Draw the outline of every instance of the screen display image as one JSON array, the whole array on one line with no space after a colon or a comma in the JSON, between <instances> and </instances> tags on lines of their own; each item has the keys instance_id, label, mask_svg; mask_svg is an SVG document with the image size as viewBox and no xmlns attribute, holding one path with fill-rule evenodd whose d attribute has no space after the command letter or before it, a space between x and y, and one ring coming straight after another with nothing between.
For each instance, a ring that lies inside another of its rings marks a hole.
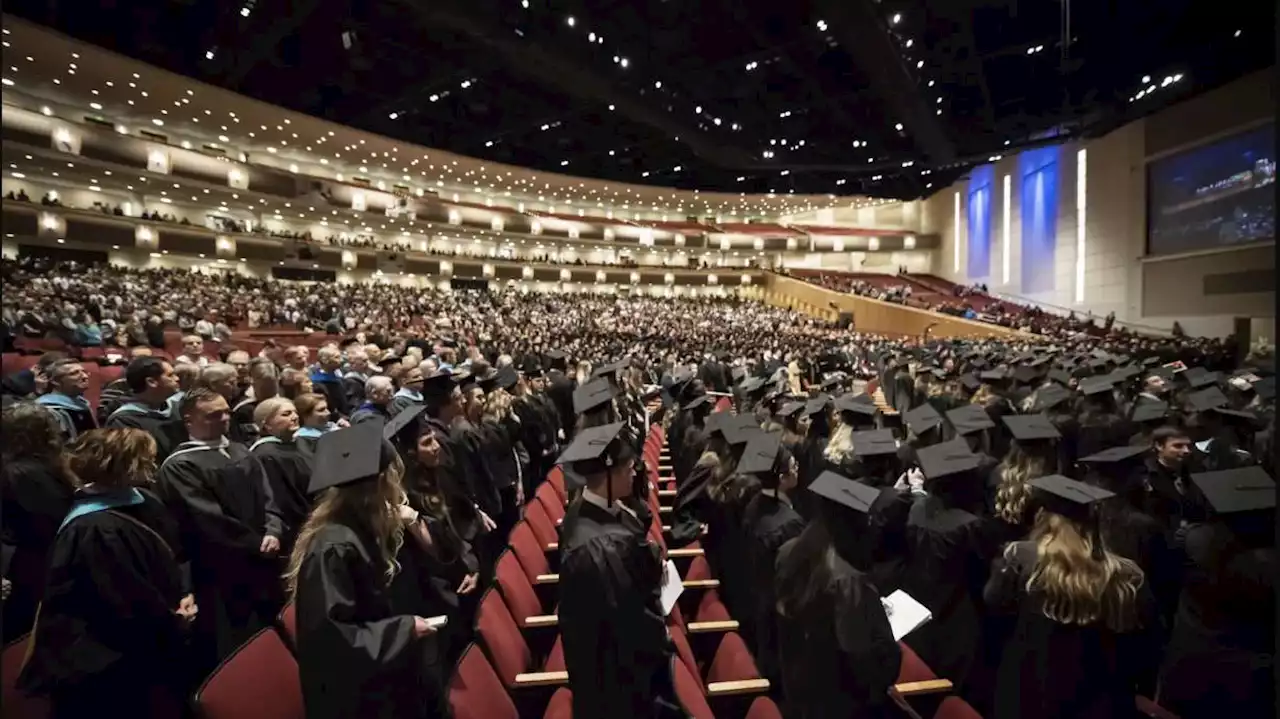
<instances>
[{"instance_id":1,"label":"screen display image","mask_svg":"<svg viewBox=\"0 0 1280 719\"><path fill-rule=\"evenodd\" d=\"M1275 179L1274 127L1268 125L1150 163L1147 168L1148 222L1147 254L1157 255L1233 246L1274 239L1275 211L1274 183Z\"/></svg>"}]
</instances>

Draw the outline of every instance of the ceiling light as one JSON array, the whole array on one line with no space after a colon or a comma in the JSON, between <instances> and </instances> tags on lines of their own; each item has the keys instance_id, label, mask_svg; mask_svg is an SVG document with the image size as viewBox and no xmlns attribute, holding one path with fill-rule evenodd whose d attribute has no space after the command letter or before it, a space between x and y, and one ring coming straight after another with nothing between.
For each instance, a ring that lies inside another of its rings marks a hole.
<instances>
[{"instance_id":1,"label":"ceiling light","mask_svg":"<svg viewBox=\"0 0 1280 719\"><path fill-rule=\"evenodd\" d=\"M562 160L560 164L562 165L560 166L566 166L570 163L569 162L568 160Z\"/></svg>"},{"instance_id":2,"label":"ceiling light","mask_svg":"<svg viewBox=\"0 0 1280 719\"><path fill-rule=\"evenodd\" d=\"M434 94L429 97L429 101L434 103L434 102L438 101L440 95Z\"/></svg>"},{"instance_id":3,"label":"ceiling light","mask_svg":"<svg viewBox=\"0 0 1280 719\"><path fill-rule=\"evenodd\" d=\"M493 142L491 139L490 141L486 141L485 146L488 147L492 147L494 143Z\"/></svg>"},{"instance_id":4,"label":"ceiling light","mask_svg":"<svg viewBox=\"0 0 1280 719\"><path fill-rule=\"evenodd\" d=\"M700 106L696 106L695 109L695 113L697 114L701 114L702 112L702 107Z\"/></svg>"},{"instance_id":5,"label":"ceiling light","mask_svg":"<svg viewBox=\"0 0 1280 719\"><path fill-rule=\"evenodd\" d=\"M594 32L590 33L589 32L588 41L594 43L596 40L596 36Z\"/></svg>"},{"instance_id":6,"label":"ceiling light","mask_svg":"<svg viewBox=\"0 0 1280 719\"><path fill-rule=\"evenodd\" d=\"M50 116L54 113L51 108L47 106L41 106L41 113L46 116Z\"/></svg>"},{"instance_id":7,"label":"ceiling light","mask_svg":"<svg viewBox=\"0 0 1280 719\"><path fill-rule=\"evenodd\" d=\"M722 122L720 118L713 118L713 123L717 126L721 126Z\"/></svg>"},{"instance_id":8,"label":"ceiling light","mask_svg":"<svg viewBox=\"0 0 1280 719\"><path fill-rule=\"evenodd\" d=\"M655 84L655 88L657 89L661 89L662 85L661 81L656 81Z\"/></svg>"},{"instance_id":9,"label":"ceiling light","mask_svg":"<svg viewBox=\"0 0 1280 719\"><path fill-rule=\"evenodd\" d=\"M816 24L817 28L821 31L827 31L828 27L827 23L823 20L818 20Z\"/></svg>"},{"instance_id":10,"label":"ceiling light","mask_svg":"<svg viewBox=\"0 0 1280 719\"><path fill-rule=\"evenodd\" d=\"M620 63L621 67L626 68L628 67L629 63L628 59L624 57L625 58L621 58Z\"/></svg>"},{"instance_id":11,"label":"ceiling light","mask_svg":"<svg viewBox=\"0 0 1280 719\"><path fill-rule=\"evenodd\" d=\"M89 104L90 108L94 110L102 110L102 105L99 103L94 102Z\"/></svg>"},{"instance_id":12,"label":"ceiling light","mask_svg":"<svg viewBox=\"0 0 1280 719\"><path fill-rule=\"evenodd\" d=\"M896 123L894 128L898 131L902 131L904 126L900 123Z\"/></svg>"},{"instance_id":13,"label":"ceiling light","mask_svg":"<svg viewBox=\"0 0 1280 719\"><path fill-rule=\"evenodd\" d=\"M4 86L14 86L13 80L6 78L2 78L0 81Z\"/></svg>"},{"instance_id":14,"label":"ceiling light","mask_svg":"<svg viewBox=\"0 0 1280 719\"><path fill-rule=\"evenodd\" d=\"M905 47L910 49L913 45L913 39L907 39L905 43Z\"/></svg>"},{"instance_id":15,"label":"ceiling light","mask_svg":"<svg viewBox=\"0 0 1280 719\"><path fill-rule=\"evenodd\" d=\"M1151 79L1149 75L1144 75L1142 78L1141 82L1144 84L1150 83Z\"/></svg>"},{"instance_id":16,"label":"ceiling light","mask_svg":"<svg viewBox=\"0 0 1280 719\"><path fill-rule=\"evenodd\" d=\"M246 7L242 7L240 13L242 17L249 17L251 10L247 5Z\"/></svg>"},{"instance_id":17,"label":"ceiling light","mask_svg":"<svg viewBox=\"0 0 1280 719\"><path fill-rule=\"evenodd\" d=\"M152 123L157 126L163 126L164 122L160 119L156 118L152 118Z\"/></svg>"},{"instance_id":18,"label":"ceiling light","mask_svg":"<svg viewBox=\"0 0 1280 719\"><path fill-rule=\"evenodd\" d=\"M736 180L737 182L741 182L745 180L746 178L743 176L739 176Z\"/></svg>"},{"instance_id":19,"label":"ceiling light","mask_svg":"<svg viewBox=\"0 0 1280 719\"><path fill-rule=\"evenodd\" d=\"M1236 30L1234 33L1233 37L1239 38L1241 36L1242 32L1241 30Z\"/></svg>"},{"instance_id":20,"label":"ceiling light","mask_svg":"<svg viewBox=\"0 0 1280 719\"><path fill-rule=\"evenodd\" d=\"M673 168L673 172L679 172L682 170L682 166L677 165Z\"/></svg>"},{"instance_id":21,"label":"ceiling light","mask_svg":"<svg viewBox=\"0 0 1280 719\"><path fill-rule=\"evenodd\" d=\"M614 111L615 107L612 103L608 106L608 110L610 111Z\"/></svg>"},{"instance_id":22,"label":"ceiling light","mask_svg":"<svg viewBox=\"0 0 1280 719\"><path fill-rule=\"evenodd\" d=\"M471 80L464 80L460 85L462 89L467 89L471 86L472 82Z\"/></svg>"},{"instance_id":23,"label":"ceiling light","mask_svg":"<svg viewBox=\"0 0 1280 719\"><path fill-rule=\"evenodd\" d=\"M924 60L921 60L917 62L917 69L918 69L922 68L924 64Z\"/></svg>"},{"instance_id":24,"label":"ceiling light","mask_svg":"<svg viewBox=\"0 0 1280 719\"><path fill-rule=\"evenodd\" d=\"M895 25L901 21L901 13L896 13L892 16L891 23Z\"/></svg>"},{"instance_id":25,"label":"ceiling light","mask_svg":"<svg viewBox=\"0 0 1280 719\"><path fill-rule=\"evenodd\" d=\"M521 0L521 6L526 9L530 6L528 0Z\"/></svg>"},{"instance_id":26,"label":"ceiling light","mask_svg":"<svg viewBox=\"0 0 1280 719\"><path fill-rule=\"evenodd\" d=\"M1176 83L1177 82L1181 80L1183 76L1182 74L1176 74L1172 77L1172 81Z\"/></svg>"},{"instance_id":27,"label":"ceiling light","mask_svg":"<svg viewBox=\"0 0 1280 719\"><path fill-rule=\"evenodd\" d=\"M213 60L215 56L215 54L214 50L208 50L205 54L206 60Z\"/></svg>"},{"instance_id":28,"label":"ceiling light","mask_svg":"<svg viewBox=\"0 0 1280 719\"><path fill-rule=\"evenodd\" d=\"M120 134L128 134L128 128L123 125L117 124L115 130Z\"/></svg>"},{"instance_id":29,"label":"ceiling light","mask_svg":"<svg viewBox=\"0 0 1280 719\"><path fill-rule=\"evenodd\" d=\"M575 18L572 16L570 16L566 18L566 22L569 27L574 27L575 25Z\"/></svg>"}]
</instances>

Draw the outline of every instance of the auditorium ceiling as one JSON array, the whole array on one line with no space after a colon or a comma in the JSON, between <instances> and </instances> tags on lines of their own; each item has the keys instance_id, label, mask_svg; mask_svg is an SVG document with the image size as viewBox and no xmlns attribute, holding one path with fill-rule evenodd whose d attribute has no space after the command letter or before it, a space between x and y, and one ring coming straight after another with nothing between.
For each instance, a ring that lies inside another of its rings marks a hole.
<instances>
[{"instance_id":1,"label":"auditorium ceiling","mask_svg":"<svg viewBox=\"0 0 1280 719\"><path fill-rule=\"evenodd\" d=\"M1095 135L1274 62L1274 3L1213 3L1201 0L1133 0L1105 3L998 0L811 0L793 3L758 0L564 0L429 0L263 2L256 0L9 1L5 11L177 73L329 121L489 163L600 181L600 201L628 202L617 188L633 188L637 207L671 188L714 194L727 209L733 197L913 199L948 185L972 167L1002 154L1079 135Z\"/></svg>"}]
</instances>

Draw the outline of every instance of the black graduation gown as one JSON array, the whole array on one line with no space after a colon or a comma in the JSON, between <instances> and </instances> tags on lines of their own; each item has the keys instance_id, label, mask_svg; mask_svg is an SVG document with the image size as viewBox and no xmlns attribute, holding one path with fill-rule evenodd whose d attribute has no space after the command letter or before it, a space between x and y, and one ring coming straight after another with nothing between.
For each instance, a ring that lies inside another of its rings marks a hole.
<instances>
[{"instance_id":1,"label":"black graduation gown","mask_svg":"<svg viewBox=\"0 0 1280 719\"><path fill-rule=\"evenodd\" d=\"M799 452L796 456L798 482L795 494L795 508L800 515L808 520L815 518L814 501L810 493L806 491L808 487L826 467L824 454L829 438L810 434L802 440Z\"/></svg>"},{"instance_id":2,"label":"black graduation gown","mask_svg":"<svg viewBox=\"0 0 1280 719\"><path fill-rule=\"evenodd\" d=\"M672 467L677 486L687 479L690 472L705 450L708 442L708 434L704 428L698 424L689 424L685 429L678 443L680 445L679 460L674 463Z\"/></svg>"},{"instance_id":3,"label":"black graduation gown","mask_svg":"<svg viewBox=\"0 0 1280 719\"><path fill-rule=\"evenodd\" d=\"M218 450L203 442L183 443L161 466L157 475L157 490L182 530L182 544L190 562L197 603L200 609L195 626L204 641L206 662L210 651L218 658L224 657L273 619L280 609L283 556L269 557L259 552L264 535L283 537L283 525L272 489L260 462L241 445L230 443Z\"/></svg>"},{"instance_id":4,"label":"black graduation gown","mask_svg":"<svg viewBox=\"0 0 1280 719\"><path fill-rule=\"evenodd\" d=\"M179 554L171 544L173 527L161 502L144 492L144 503L95 512L76 518L59 533L51 551L48 584L29 661L16 682L29 694L51 694L57 715L95 717L106 707L119 716L152 716L156 707L181 707L193 677L187 675L186 627L175 611L186 592Z\"/></svg>"},{"instance_id":5,"label":"black graduation gown","mask_svg":"<svg viewBox=\"0 0 1280 719\"><path fill-rule=\"evenodd\" d=\"M383 407L366 402L351 413L349 420L352 425L368 421L376 421L389 422L392 416L389 408Z\"/></svg>"},{"instance_id":6,"label":"black graduation gown","mask_svg":"<svg viewBox=\"0 0 1280 719\"><path fill-rule=\"evenodd\" d=\"M388 408L389 415L393 417L403 411L417 405L424 404L420 396L416 397L412 395L398 393L393 398Z\"/></svg>"},{"instance_id":7,"label":"black graduation gown","mask_svg":"<svg viewBox=\"0 0 1280 719\"><path fill-rule=\"evenodd\" d=\"M707 521L708 511L705 506L710 500L707 491L715 470L714 463L704 462L695 465L684 483L677 485L677 494L672 506L672 516L669 546L679 548L691 543L700 536L702 525Z\"/></svg>"},{"instance_id":8,"label":"black graduation gown","mask_svg":"<svg viewBox=\"0 0 1280 719\"><path fill-rule=\"evenodd\" d=\"M330 421L335 421L341 417L345 417L351 414L354 408L350 407L347 402L347 398L343 383L336 375L318 372L313 372L311 376L313 391L324 395L329 409Z\"/></svg>"},{"instance_id":9,"label":"black graduation gown","mask_svg":"<svg viewBox=\"0 0 1280 719\"><path fill-rule=\"evenodd\" d=\"M747 505L759 490L758 480L739 475L731 478L729 482L736 487L736 496L717 501L708 497L702 508L706 514L707 533L702 542L707 561L713 573L721 582L721 597L732 616L739 618L740 632L748 642L754 642L754 627L752 575L747 553L749 541L743 530L743 514Z\"/></svg>"},{"instance_id":10,"label":"black graduation gown","mask_svg":"<svg viewBox=\"0 0 1280 719\"><path fill-rule=\"evenodd\" d=\"M369 378L367 375L356 372L346 372L341 379L341 386L346 399L346 406L353 408L358 407L365 402L365 384Z\"/></svg>"},{"instance_id":11,"label":"black graduation gown","mask_svg":"<svg viewBox=\"0 0 1280 719\"><path fill-rule=\"evenodd\" d=\"M774 619L776 596L774 589L774 569L779 551L786 542L799 535L805 526L805 521L784 497L775 496L774 491L763 490L748 502L743 517L743 530L748 540L746 549L751 571L751 584L754 591L753 600L753 654L761 674L777 687L781 680L778 652L777 628Z\"/></svg>"},{"instance_id":12,"label":"black graduation gown","mask_svg":"<svg viewBox=\"0 0 1280 719\"><path fill-rule=\"evenodd\" d=\"M313 455L293 442L275 441L270 438L265 438L253 446L252 452L261 464L268 480L283 527L281 556L289 556L296 538L312 509L312 500L307 490L311 479Z\"/></svg>"},{"instance_id":13,"label":"black graduation gown","mask_svg":"<svg viewBox=\"0 0 1280 719\"><path fill-rule=\"evenodd\" d=\"M1136 717L1135 700L1140 679L1156 662L1154 637L1159 621L1152 596L1144 585L1137 596L1139 628L1120 635L1100 624L1084 626L1062 624L1044 616L1044 596L1025 592L1025 585L1035 566L1037 549L1034 542L1018 542L1011 546L1012 557L997 559L984 593L989 611L1016 614L1018 623L1004 651L998 674L993 719L1108 719Z\"/></svg>"},{"instance_id":14,"label":"black graduation gown","mask_svg":"<svg viewBox=\"0 0 1280 719\"><path fill-rule=\"evenodd\" d=\"M11 594L3 603L3 630L5 643L26 633L30 628L45 587L50 552L60 525L72 504L72 487L55 468L31 459L15 459L4 464L4 479L0 487L2 502L4 556L8 558L8 566L3 568L3 576L12 583Z\"/></svg>"},{"instance_id":15,"label":"black graduation gown","mask_svg":"<svg viewBox=\"0 0 1280 719\"><path fill-rule=\"evenodd\" d=\"M236 404L232 410L228 437L233 441L249 446L260 438L260 429L254 421L254 413L258 405L257 401L245 399Z\"/></svg>"},{"instance_id":16,"label":"black graduation gown","mask_svg":"<svg viewBox=\"0 0 1280 719\"><path fill-rule=\"evenodd\" d=\"M1227 527L1216 523L1194 525L1186 531L1185 546L1189 562L1178 607L1160 673L1160 704L1184 719L1218 718L1249 719L1273 716L1276 699L1274 672L1275 654L1275 578L1280 569L1274 548L1249 548L1236 541Z\"/></svg>"},{"instance_id":17,"label":"black graduation gown","mask_svg":"<svg viewBox=\"0 0 1280 719\"><path fill-rule=\"evenodd\" d=\"M654 719L658 717L683 717L674 696L672 666L674 652L659 601L663 569L657 550L646 541L645 526L621 509L606 510L580 497L565 517L560 545L560 604L558 610L566 664L570 676L574 716L619 719Z\"/></svg>"},{"instance_id":18,"label":"black graduation gown","mask_svg":"<svg viewBox=\"0 0 1280 719\"><path fill-rule=\"evenodd\" d=\"M442 717L443 669L439 661L436 640L431 636L414 638L414 616L393 614L385 569L373 540L342 524L329 524L318 531L302 559L296 593L298 662L307 719L388 719Z\"/></svg>"},{"instance_id":19,"label":"black graduation gown","mask_svg":"<svg viewBox=\"0 0 1280 719\"><path fill-rule=\"evenodd\" d=\"M894 716L887 691L897 677L901 661L901 651L893 635L886 612L877 591L863 575L837 555L831 553L831 579L824 591L796 617L775 612L785 716L789 719L871 719ZM781 547L775 568L785 567L799 539L792 539ZM788 590L775 581L775 591L780 594Z\"/></svg>"},{"instance_id":20,"label":"black graduation gown","mask_svg":"<svg viewBox=\"0 0 1280 719\"><path fill-rule=\"evenodd\" d=\"M119 407L106 419L105 428L135 428L148 432L155 439L157 446L156 462L161 462L171 454L177 445L187 440L187 434L181 418L172 416L167 412L150 410L133 404L126 404Z\"/></svg>"},{"instance_id":21,"label":"black graduation gown","mask_svg":"<svg viewBox=\"0 0 1280 719\"><path fill-rule=\"evenodd\" d=\"M949 679L958 687L962 687L971 666L980 649L982 625L979 607L989 562L995 548L988 529L981 518L962 509L951 507L936 494L916 498L909 512L907 522L907 554L900 587L930 610L934 618L904 639L938 675Z\"/></svg>"}]
</instances>

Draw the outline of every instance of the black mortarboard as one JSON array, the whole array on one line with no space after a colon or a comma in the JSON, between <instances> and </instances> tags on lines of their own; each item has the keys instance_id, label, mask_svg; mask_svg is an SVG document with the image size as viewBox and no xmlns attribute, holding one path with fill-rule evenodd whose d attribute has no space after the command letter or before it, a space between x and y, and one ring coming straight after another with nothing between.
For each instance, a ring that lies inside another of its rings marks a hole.
<instances>
[{"instance_id":1,"label":"black mortarboard","mask_svg":"<svg viewBox=\"0 0 1280 719\"><path fill-rule=\"evenodd\" d=\"M1079 383L1078 390L1084 395L1089 396L1106 393L1112 390L1114 385L1110 376L1101 376L1084 379Z\"/></svg>"},{"instance_id":2,"label":"black mortarboard","mask_svg":"<svg viewBox=\"0 0 1280 719\"><path fill-rule=\"evenodd\" d=\"M1149 368L1161 362L1161 358L1154 356L1143 359L1141 364L1145 368Z\"/></svg>"},{"instance_id":3,"label":"black mortarboard","mask_svg":"<svg viewBox=\"0 0 1280 719\"><path fill-rule=\"evenodd\" d=\"M782 405L777 414L784 417L791 417L802 411L806 407L804 402L791 401Z\"/></svg>"},{"instance_id":4,"label":"black mortarboard","mask_svg":"<svg viewBox=\"0 0 1280 719\"><path fill-rule=\"evenodd\" d=\"M584 474L592 474L608 469L623 459L629 443L623 441L615 442L622 434L626 424L621 422L586 428L579 432L568 447L563 451L557 460L557 464L569 464L577 471Z\"/></svg>"},{"instance_id":5,"label":"black mortarboard","mask_svg":"<svg viewBox=\"0 0 1280 719\"><path fill-rule=\"evenodd\" d=\"M1163 421L1167 415L1169 407L1167 403L1162 401L1148 400L1144 400L1138 402L1134 407L1131 418L1133 422L1141 423L1157 421Z\"/></svg>"},{"instance_id":6,"label":"black mortarboard","mask_svg":"<svg viewBox=\"0 0 1280 719\"><path fill-rule=\"evenodd\" d=\"M1191 376L1191 369L1184 375L1189 375L1188 380L1189 388L1196 389L1216 384L1221 380L1221 375L1216 372L1205 372Z\"/></svg>"},{"instance_id":7,"label":"black mortarboard","mask_svg":"<svg viewBox=\"0 0 1280 719\"><path fill-rule=\"evenodd\" d=\"M592 379L616 374L620 370L628 368L630 361L629 359L623 359L615 362L601 365L593 369L591 376Z\"/></svg>"},{"instance_id":8,"label":"black mortarboard","mask_svg":"<svg viewBox=\"0 0 1280 719\"><path fill-rule=\"evenodd\" d=\"M1228 399L1218 387L1214 386L1196 392L1187 397L1187 404L1193 412L1202 412L1228 404Z\"/></svg>"},{"instance_id":9,"label":"black mortarboard","mask_svg":"<svg viewBox=\"0 0 1280 719\"><path fill-rule=\"evenodd\" d=\"M980 375L980 379L985 382L999 382L1005 380L1007 376L1006 372L999 368L993 370L983 371Z\"/></svg>"},{"instance_id":10,"label":"black mortarboard","mask_svg":"<svg viewBox=\"0 0 1280 719\"><path fill-rule=\"evenodd\" d=\"M825 410L830 399L827 395L819 395L810 399L806 402L804 411L805 415L810 416L817 414Z\"/></svg>"},{"instance_id":11,"label":"black mortarboard","mask_svg":"<svg viewBox=\"0 0 1280 719\"><path fill-rule=\"evenodd\" d=\"M1101 487L1084 483L1059 475L1050 475L1031 480L1027 483L1035 492L1039 506L1053 513L1080 520L1088 520L1092 515L1092 508L1097 503L1115 497L1114 493Z\"/></svg>"},{"instance_id":12,"label":"black mortarboard","mask_svg":"<svg viewBox=\"0 0 1280 719\"><path fill-rule=\"evenodd\" d=\"M567 366L568 354L561 350L551 350L544 353L543 358L543 363L547 369L555 369L564 370Z\"/></svg>"},{"instance_id":13,"label":"black mortarboard","mask_svg":"<svg viewBox=\"0 0 1280 719\"><path fill-rule=\"evenodd\" d=\"M1035 394L1034 411L1040 412L1049 410L1069 399L1071 395L1069 390L1062 386L1055 384L1051 384L1037 390Z\"/></svg>"},{"instance_id":14,"label":"black mortarboard","mask_svg":"<svg viewBox=\"0 0 1280 719\"><path fill-rule=\"evenodd\" d=\"M1069 373L1061 369L1053 369L1048 372L1048 378L1064 387L1068 387L1070 384L1071 377Z\"/></svg>"},{"instance_id":15,"label":"black mortarboard","mask_svg":"<svg viewBox=\"0 0 1280 719\"><path fill-rule=\"evenodd\" d=\"M1275 396L1275 377L1266 377L1252 384L1252 388L1259 398L1266 400L1272 400Z\"/></svg>"},{"instance_id":16,"label":"black mortarboard","mask_svg":"<svg viewBox=\"0 0 1280 719\"><path fill-rule=\"evenodd\" d=\"M1167 381L1171 380L1175 375L1174 369L1166 366L1162 366L1150 370L1148 374L1151 376L1155 376Z\"/></svg>"},{"instance_id":17,"label":"black mortarboard","mask_svg":"<svg viewBox=\"0 0 1280 719\"><path fill-rule=\"evenodd\" d=\"M743 367L733 367L730 373L731 377L734 382L740 382L747 374L747 370Z\"/></svg>"},{"instance_id":18,"label":"black mortarboard","mask_svg":"<svg viewBox=\"0 0 1280 719\"><path fill-rule=\"evenodd\" d=\"M1141 370L1133 365L1127 365L1116 368L1107 376L1114 383L1122 383L1141 374Z\"/></svg>"},{"instance_id":19,"label":"black mortarboard","mask_svg":"<svg viewBox=\"0 0 1280 719\"><path fill-rule=\"evenodd\" d=\"M492 370L484 375L477 378L476 383L487 394L493 391L497 388L498 372Z\"/></svg>"},{"instance_id":20,"label":"black mortarboard","mask_svg":"<svg viewBox=\"0 0 1280 719\"><path fill-rule=\"evenodd\" d=\"M807 487L810 491L820 496L862 513L868 513L873 505L880 495L880 490L869 485L856 482L832 471L824 471Z\"/></svg>"},{"instance_id":21,"label":"black mortarboard","mask_svg":"<svg viewBox=\"0 0 1280 719\"><path fill-rule=\"evenodd\" d=\"M943 419L931 405L925 403L905 413L903 419L908 428L918 436L940 425Z\"/></svg>"},{"instance_id":22,"label":"black mortarboard","mask_svg":"<svg viewBox=\"0 0 1280 719\"><path fill-rule=\"evenodd\" d=\"M947 411L946 417L958 436L964 436L985 430L995 426L985 409L978 405L969 404Z\"/></svg>"},{"instance_id":23,"label":"black mortarboard","mask_svg":"<svg viewBox=\"0 0 1280 719\"><path fill-rule=\"evenodd\" d=\"M897 452L897 441L890 429L878 429L867 431L853 432L851 436L855 455L859 457L893 454Z\"/></svg>"},{"instance_id":24,"label":"black mortarboard","mask_svg":"<svg viewBox=\"0 0 1280 719\"><path fill-rule=\"evenodd\" d=\"M708 428L708 435L720 435L729 446L736 446L746 444L759 429L747 418L748 425L742 421L743 415L735 415L727 413L721 413L727 415L723 420Z\"/></svg>"},{"instance_id":25,"label":"black mortarboard","mask_svg":"<svg viewBox=\"0 0 1280 719\"><path fill-rule=\"evenodd\" d=\"M710 403L713 397L704 394L686 403L682 407L683 410L692 410Z\"/></svg>"},{"instance_id":26,"label":"black mortarboard","mask_svg":"<svg viewBox=\"0 0 1280 719\"><path fill-rule=\"evenodd\" d=\"M737 471L746 474L756 474L770 472L777 462L778 452L781 445L780 434L776 432L757 432L749 440L737 465Z\"/></svg>"},{"instance_id":27,"label":"black mortarboard","mask_svg":"<svg viewBox=\"0 0 1280 719\"><path fill-rule=\"evenodd\" d=\"M427 396L438 397L447 397L458 385L454 375L450 372L446 370L433 373L424 379L423 384L422 393Z\"/></svg>"},{"instance_id":28,"label":"black mortarboard","mask_svg":"<svg viewBox=\"0 0 1280 719\"><path fill-rule=\"evenodd\" d=\"M1232 409L1227 407L1219 406L1211 409L1210 411L1222 417L1224 421L1239 426L1253 428L1259 423L1259 419L1257 415L1250 412Z\"/></svg>"},{"instance_id":29,"label":"black mortarboard","mask_svg":"<svg viewBox=\"0 0 1280 719\"><path fill-rule=\"evenodd\" d=\"M835 409L839 411L862 415L869 417L874 417L879 411L873 401L868 401L860 398L867 395L861 395L855 396L845 395L837 398L834 402Z\"/></svg>"},{"instance_id":30,"label":"black mortarboard","mask_svg":"<svg viewBox=\"0 0 1280 719\"><path fill-rule=\"evenodd\" d=\"M1104 350L1098 349L1094 349L1088 355L1095 360L1099 360L1106 361L1110 359L1110 355Z\"/></svg>"},{"instance_id":31,"label":"black mortarboard","mask_svg":"<svg viewBox=\"0 0 1280 719\"><path fill-rule=\"evenodd\" d=\"M308 487L308 493L313 494L332 487L339 487L377 478L391 463L394 450L383 438L384 423L377 421L370 421L325 433L318 440L315 447L313 469Z\"/></svg>"},{"instance_id":32,"label":"black mortarboard","mask_svg":"<svg viewBox=\"0 0 1280 719\"><path fill-rule=\"evenodd\" d=\"M837 375L824 379L821 384L821 388L828 391L841 385L845 378L841 376Z\"/></svg>"},{"instance_id":33,"label":"black mortarboard","mask_svg":"<svg viewBox=\"0 0 1280 719\"><path fill-rule=\"evenodd\" d=\"M594 379L575 389L573 393L573 405L575 414L584 414L603 407L613 399L613 388L605 379Z\"/></svg>"},{"instance_id":34,"label":"black mortarboard","mask_svg":"<svg viewBox=\"0 0 1280 719\"><path fill-rule=\"evenodd\" d=\"M1080 458L1078 463L1106 465L1133 459L1146 455L1149 448L1144 445L1127 445L1108 449L1089 456Z\"/></svg>"},{"instance_id":35,"label":"black mortarboard","mask_svg":"<svg viewBox=\"0 0 1280 719\"><path fill-rule=\"evenodd\" d=\"M973 392L980 388L981 384L981 380L973 373L969 373L960 377L959 381L962 387L968 391Z\"/></svg>"},{"instance_id":36,"label":"black mortarboard","mask_svg":"<svg viewBox=\"0 0 1280 719\"><path fill-rule=\"evenodd\" d=\"M931 481L972 470L980 466L980 458L972 452L963 440L957 439L916 450L916 458L922 472L927 479Z\"/></svg>"},{"instance_id":37,"label":"black mortarboard","mask_svg":"<svg viewBox=\"0 0 1280 719\"><path fill-rule=\"evenodd\" d=\"M500 369L497 373L495 385L495 389L500 389L507 390L515 386L519 380L519 376L514 366L508 365Z\"/></svg>"},{"instance_id":38,"label":"black mortarboard","mask_svg":"<svg viewBox=\"0 0 1280 719\"><path fill-rule=\"evenodd\" d=\"M740 387L745 394L752 394L757 392L765 386L765 380L760 378L753 377L741 382Z\"/></svg>"},{"instance_id":39,"label":"black mortarboard","mask_svg":"<svg viewBox=\"0 0 1280 719\"><path fill-rule=\"evenodd\" d=\"M453 378L456 382L461 390L465 393L469 392L473 388L479 386L479 378L475 375L469 372L461 372L453 374Z\"/></svg>"},{"instance_id":40,"label":"black mortarboard","mask_svg":"<svg viewBox=\"0 0 1280 719\"><path fill-rule=\"evenodd\" d=\"M1003 416L1002 420L1016 440L1021 441L1049 440L1061 438L1061 434L1046 415L1038 414Z\"/></svg>"},{"instance_id":41,"label":"black mortarboard","mask_svg":"<svg viewBox=\"0 0 1280 719\"><path fill-rule=\"evenodd\" d=\"M1221 514L1234 514L1248 511L1273 509L1276 505L1275 482L1261 466L1254 465L1241 468L1190 475L1190 480L1198 489L1214 512Z\"/></svg>"},{"instance_id":42,"label":"black mortarboard","mask_svg":"<svg viewBox=\"0 0 1280 719\"><path fill-rule=\"evenodd\" d=\"M1034 368L1026 366L1021 366L1016 369L1013 374L1013 378L1018 382L1026 384L1034 382L1040 374Z\"/></svg>"},{"instance_id":43,"label":"black mortarboard","mask_svg":"<svg viewBox=\"0 0 1280 719\"><path fill-rule=\"evenodd\" d=\"M425 410L426 405L415 403L407 406L385 423L383 430L383 437L388 440L393 440L403 433L407 436L406 428L417 427L419 415Z\"/></svg>"}]
</instances>

